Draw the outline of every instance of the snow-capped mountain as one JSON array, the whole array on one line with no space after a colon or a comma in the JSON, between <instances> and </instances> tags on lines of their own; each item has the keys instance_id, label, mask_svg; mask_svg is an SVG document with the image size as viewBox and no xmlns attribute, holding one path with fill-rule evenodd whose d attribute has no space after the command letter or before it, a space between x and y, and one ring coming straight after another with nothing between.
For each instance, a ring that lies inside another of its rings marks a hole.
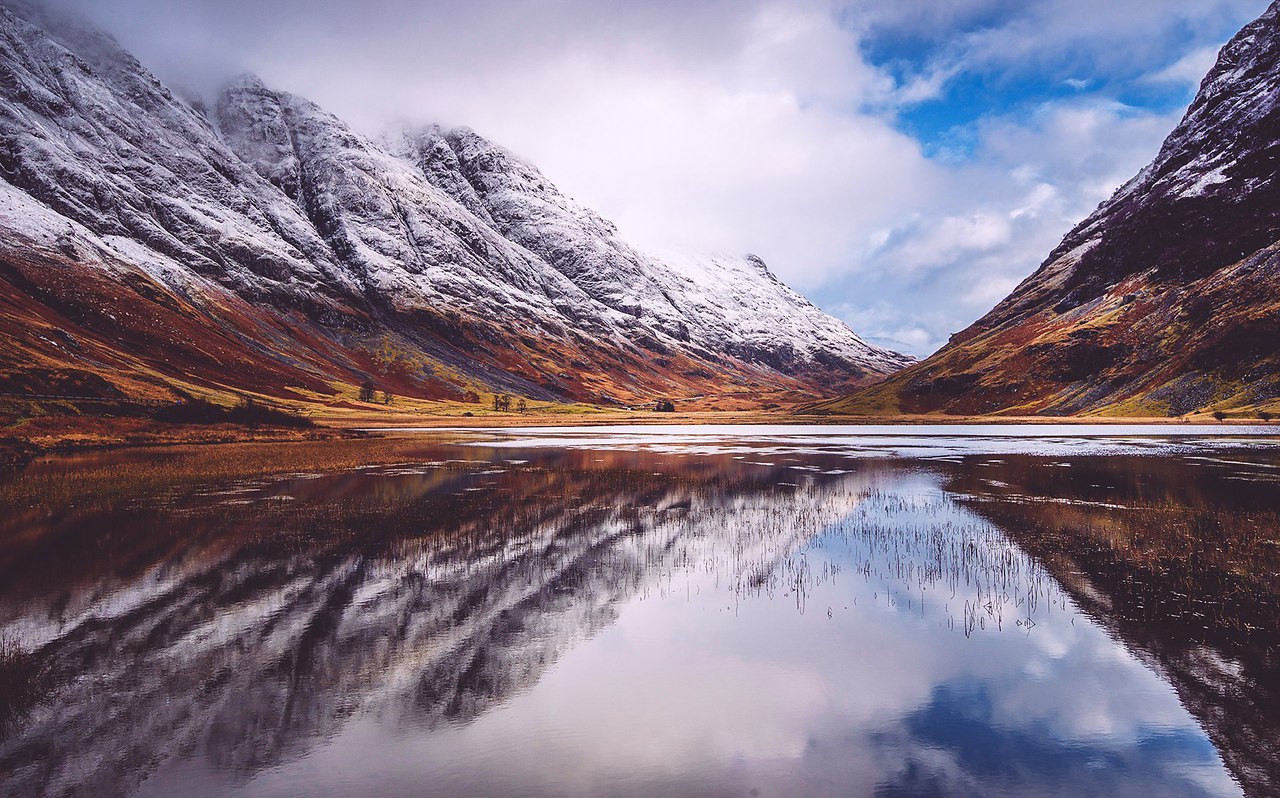
<instances>
[{"instance_id":1,"label":"snow-capped mountain","mask_svg":"<svg viewBox=\"0 0 1280 798\"><path fill-rule=\"evenodd\" d=\"M630 401L661 395L762 393L856 385L898 370L910 359L868 343L784 285L755 256L658 258L629 246L610 223L561 194L535 167L469 130L405 129L374 142L306 99L268 88L254 76L237 80L210 106L177 97L110 38L13 2L0 11L0 287L11 308L0 325L10 351L0 359L6 390L163 395L180 383L324 395L371 377L401 394L446 398L492 389L543 399Z\"/></svg>"},{"instance_id":2,"label":"snow-capped mountain","mask_svg":"<svg viewBox=\"0 0 1280 798\"><path fill-rule=\"evenodd\" d=\"M0 736L0 764L6 796L125 795L160 769L193 754L243 776L303 756L337 732L356 711L419 727L468 723L533 685L567 652L612 623L625 603L679 573L714 574L744 592L785 579L771 568L810 537L848 515L876 482L873 474L821 475L798 490L778 493L775 482L795 474L784 466L753 467L730 479L720 470L681 472L681 480L627 478L572 453L553 468L504 472L494 498L474 499L475 469L401 475L389 481L352 483L345 473L331 478L345 484L329 507L354 531L363 523L377 533L326 535L304 516L241 506L202 509L175 554L173 537L144 522L117 548L85 547L51 575L38 568L11 569L48 610L14 616L29 605L0 602L0 628L21 630L54 672L79 674L38 704L17 735ZM404 518L367 514L370 496L396 491ZM295 530L303 548L262 544L263 530ZM103 558L123 564L102 581L79 579L88 557L99 575ZM68 758L43 755L51 746L76 752ZM273 495L290 488L287 481L267 489Z\"/></svg>"},{"instance_id":3,"label":"snow-capped mountain","mask_svg":"<svg viewBox=\"0 0 1280 798\"><path fill-rule=\"evenodd\" d=\"M1040 268L985 317L954 337L945 349L881 385L827 406L834 411L875 410L1046 413L1103 412L1121 415L1179 415L1208 408L1250 412L1280 398L1280 3L1275 3L1224 47L1186 114L1151 163L1066 236Z\"/></svg>"}]
</instances>

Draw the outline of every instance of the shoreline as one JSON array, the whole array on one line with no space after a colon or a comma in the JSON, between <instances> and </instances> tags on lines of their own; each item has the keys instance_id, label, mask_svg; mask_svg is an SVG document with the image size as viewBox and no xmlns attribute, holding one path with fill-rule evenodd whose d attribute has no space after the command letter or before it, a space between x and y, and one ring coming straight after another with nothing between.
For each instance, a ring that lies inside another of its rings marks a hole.
<instances>
[{"instance_id":1,"label":"shoreline","mask_svg":"<svg viewBox=\"0 0 1280 798\"><path fill-rule=\"evenodd\" d=\"M1194 425L1231 427L1280 425L1280 420L1264 421L1258 418L1228 418L1220 422L1208 414L1183 418L1071 416L1067 417L1028 416L963 416L929 415L865 416L798 414L775 412L694 411L674 414L650 412L607 412L584 414L490 414L467 417L449 414L402 414L351 416L319 422L331 427L380 434L406 430L550 427L645 426L970 426L997 425L1026 426L1144 426L1177 427Z\"/></svg>"},{"instance_id":2,"label":"shoreline","mask_svg":"<svg viewBox=\"0 0 1280 798\"><path fill-rule=\"evenodd\" d=\"M1249 418L1230 418L1220 421L1211 418L1122 417L964 416L927 415L909 416L841 416L766 412L698 411L674 414L649 412L552 413L486 413L469 417L455 414L376 412L313 417L317 425L308 429L278 428L265 425L253 428L232 425L138 424L111 418L76 419L92 423L43 424L34 429L0 428L0 469L14 469L42 456L106 450L193 445L208 446L242 443L286 443L370 437L393 437L436 430L633 426L899 426L906 428L925 426L1142 426L1175 428L1190 425L1230 428L1234 427L1275 426L1280 433L1280 422Z\"/></svg>"}]
</instances>

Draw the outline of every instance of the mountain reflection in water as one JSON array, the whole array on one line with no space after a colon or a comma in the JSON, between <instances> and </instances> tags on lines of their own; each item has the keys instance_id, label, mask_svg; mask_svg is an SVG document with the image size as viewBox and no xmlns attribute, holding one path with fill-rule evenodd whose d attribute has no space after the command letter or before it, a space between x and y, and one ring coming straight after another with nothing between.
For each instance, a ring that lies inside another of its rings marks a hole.
<instances>
[{"instance_id":1,"label":"mountain reflection in water","mask_svg":"<svg viewBox=\"0 0 1280 798\"><path fill-rule=\"evenodd\" d=\"M0 771L4 795L504 795L612 794L789 795L1199 795L1274 794L1277 778L1277 509L1275 458L1233 462L1177 457L854 459L832 453L686 454L548 447L527 450L416 444L379 464L308 469L306 449L281 449L299 468L237 479L191 455L165 479L167 453L136 453L38 465L0 487L10 515L0 528Z\"/></svg>"}]
</instances>

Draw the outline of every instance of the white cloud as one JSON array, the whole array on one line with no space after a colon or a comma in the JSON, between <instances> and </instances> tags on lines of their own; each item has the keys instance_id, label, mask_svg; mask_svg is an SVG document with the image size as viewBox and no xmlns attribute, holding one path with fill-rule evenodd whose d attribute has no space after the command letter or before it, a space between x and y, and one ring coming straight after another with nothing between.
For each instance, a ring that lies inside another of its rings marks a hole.
<instances>
[{"instance_id":1,"label":"white cloud","mask_svg":"<svg viewBox=\"0 0 1280 798\"><path fill-rule=\"evenodd\" d=\"M969 162L949 169L929 202L890 230L881 230L870 252L858 265L857 290L827 286L828 295L839 295L839 315L869 336L902 340L913 354L927 354L945 342L947 337L991 308L1044 260L1063 235L1153 157L1164 135L1176 124L1176 116L1138 111L1116 103L1075 99L1045 105L1027 117L992 118L977 126L978 145ZM928 332L923 336L903 332L914 328Z\"/></svg>"},{"instance_id":2,"label":"white cloud","mask_svg":"<svg viewBox=\"0 0 1280 798\"><path fill-rule=\"evenodd\" d=\"M1020 282L1018 276L995 274L978 277L975 283L966 290L960 297L961 302L971 306L986 307L992 306L1009 294Z\"/></svg>"},{"instance_id":3,"label":"white cloud","mask_svg":"<svg viewBox=\"0 0 1280 798\"><path fill-rule=\"evenodd\" d=\"M946 342L947 333L939 330L958 329L959 319L942 308L930 308L919 305L904 306L881 300L867 307L849 302L834 303L830 309L832 313L854 329L867 340L902 351L923 353L934 351Z\"/></svg>"},{"instance_id":4,"label":"white cloud","mask_svg":"<svg viewBox=\"0 0 1280 798\"><path fill-rule=\"evenodd\" d=\"M1166 83L1185 84L1192 89L1198 85L1215 62L1220 48L1216 46L1207 46L1193 50L1166 67L1147 75L1144 80L1151 83Z\"/></svg>"},{"instance_id":5,"label":"white cloud","mask_svg":"<svg viewBox=\"0 0 1280 798\"><path fill-rule=\"evenodd\" d=\"M1245 21L1254 18L1266 8L1267 0L1163 0L1159 4L1143 0L1032 0L1028 2L985 4L1004 6L1011 10L997 24L979 26L950 42L951 57L963 60L971 69L980 66L1011 68L1024 72L1066 66L1107 74L1145 71L1148 64L1166 62L1170 47L1179 45L1191 31L1219 45Z\"/></svg>"},{"instance_id":6,"label":"white cloud","mask_svg":"<svg viewBox=\"0 0 1280 798\"><path fill-rule=\"evenodd\" d=\"M251 68L271 85L304 94L371 134L395 119L463 124L527 157L568 193L615 221L625 235L653 248L688 247L760 254L785 279L804 289L834 279L857 257L868 230L886 226L935 190L941 171L924 157L918 142L895 129L892 117L857 110L892 105L899 90L892 78L863 60L856 32L840 24L827 3L804 0L715 0L703 4L512 0L485 14L462 2L356 4L331 0L303 5L293 0L278 5L236 0L219 3L116 0L85 8L117 30L124 44L192 86L217 82L207 77Z\"/></svg>"}]
</instances>

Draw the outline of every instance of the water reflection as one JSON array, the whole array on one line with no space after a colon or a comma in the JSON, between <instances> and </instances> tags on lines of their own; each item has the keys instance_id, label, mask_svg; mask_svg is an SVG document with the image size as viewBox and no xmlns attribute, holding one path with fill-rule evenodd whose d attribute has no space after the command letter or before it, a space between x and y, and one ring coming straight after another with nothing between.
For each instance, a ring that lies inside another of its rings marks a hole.
<instances>
[{"instance_id":1,"label":"water reflection","mask_svg":"<svg viewBox=\"0 0 1280 798\"><path fill-rule=\"evenodd\" d=\"M823 453L704 454L418 445L370 466L288 469L246 480L195 461L173 464L96 462L39 467L3 489L15 512L0 533L0 632L24 662L39 662L39 679L4 681L11 730L0 746L5 795L676 794L1215 795L1270 791L1274 768L1275 572L1240 567L1274 551L1276 500L1238 476L1268 474L1267 468L1176 459L1081 459L1060 467L1047 458L971 458L965 462L882 461ZM1248 620L1226 633L1168 621L1187 591L1212 612ZM1142 543L1137 552L1115 546L1116 508L1140 499L1145 521L1123 533ZM1158 529L1213 529L1218 558ZM100 469L139 474L134 490L104 489L95 474ZM1241 704L1260 684L1273 685L1255 710ZM58 484L58 502L39 499Z\"/></svg>"},{"instance_id":2,"label":"water reflection","mask_svg":"<svg viewBox=\"0 0 1280 798\"><path fill-rule=\"evenodd\" d=\"M1021 458L979 461L964 469L954 469L947 485L970 509L1000 525L1015 541L1050 570L1075 601L1176 687L1181 700L1208 732L1237 778L1256 796L1280 793L1280 575L1280 477L1274 459L1239 453L1232 457L1195 457L1188 461L1147 458L1096 458L1059 462Z\"/></svg>"}]
</instances>

